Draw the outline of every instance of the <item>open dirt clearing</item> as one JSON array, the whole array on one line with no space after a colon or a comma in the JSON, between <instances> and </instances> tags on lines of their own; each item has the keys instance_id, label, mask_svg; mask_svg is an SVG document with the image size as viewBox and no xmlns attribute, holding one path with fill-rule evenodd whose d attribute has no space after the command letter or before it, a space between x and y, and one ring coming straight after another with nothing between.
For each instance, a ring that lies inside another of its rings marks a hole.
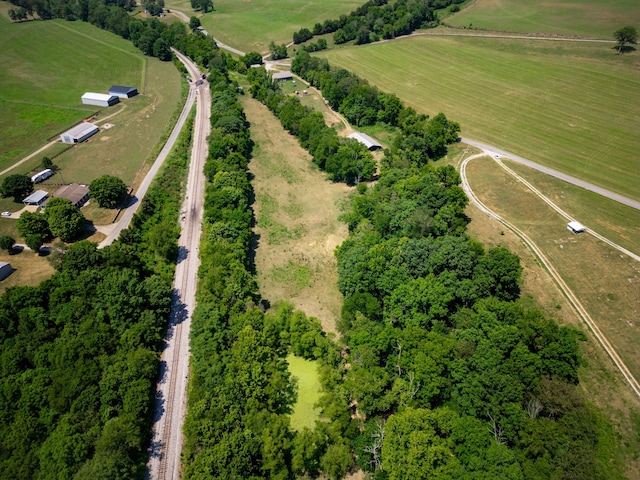
<instances>
[{"instance_id":1,"label":"open dirt clearing","mask_svg":"<svg viewBox=\"0 0 640 480\"><path fill-rule=\"evenodd\" d=\"M287 133L266 107L251 98L243 97L242 102L248 119L251 123L251 132L255 145L250 170L254 176L253 183L256 199L254 207L257 224L255 232L258 237L255 260L260 293L273 304L280 300L288 300L308 315L318 318L326 332L335 332L335 323L340 313L342 297L337 288L337 269L334 250L348 235L347 226L339 221L340 207L351 189L343 184L335 184L328 181L323 173L313 168L309 154L301 148L296 139Z\"/></svg>"}]
</instances>

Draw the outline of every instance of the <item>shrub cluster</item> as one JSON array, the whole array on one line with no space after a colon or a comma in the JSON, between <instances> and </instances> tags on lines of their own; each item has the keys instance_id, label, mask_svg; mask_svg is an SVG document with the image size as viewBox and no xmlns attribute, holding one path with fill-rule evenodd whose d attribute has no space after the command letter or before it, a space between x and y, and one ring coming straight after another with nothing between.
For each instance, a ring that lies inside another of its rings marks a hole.
<instances>
[{"instance_id":1,"label":"shrub cluster","mask_svg":"<svg viewBox=\"0 0 640 480\"><path fill-rule=\"evenodd\" d=\"M328 19L321 23L316 23L312 30L304 28L293 34L293 40L295 44L303 43L315 37L313 36L333 33L333 39L336 45L355 40L355 44L365 44L383 39L390 39L411 33L417 29L436 25L438 21L435 10L445 8L452 4L462 3L464 0L398 0L390 3L386 0L370 0L359 7L348 15L342 15L337 19Z\"/></svg>"}]
</instances>

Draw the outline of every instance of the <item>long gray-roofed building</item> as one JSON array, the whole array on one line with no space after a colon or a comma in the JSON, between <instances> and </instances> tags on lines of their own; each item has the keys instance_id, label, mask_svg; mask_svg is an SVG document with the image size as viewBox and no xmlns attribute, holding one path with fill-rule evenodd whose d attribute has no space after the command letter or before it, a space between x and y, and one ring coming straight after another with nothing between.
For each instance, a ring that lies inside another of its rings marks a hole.
<instances>
[{"instance_id":1,"label":"long gray-roofed building","mask_svg":"<svg viewBox=\"0 0 640 480\"><path fill-rule=\"evenodd\" d=\"M119 97L114 95L105 94L92 92L87 92L82 96L82 100L83 104L87 104L106 107L112 106L119 103Z\"/></svg>"},{"instance_id":2,"label":"long gray-roofed building","mask_svg":"<svg viewBox=\"0 0 640 480\"><path fill-rule=\"evenodd\" d=\"M60 138L63 143L70 143L68 144L80 143L86 140L90 137L100 131L96 125L89 122L83 122L73 127L67 131L61 134Z\"/></svg>"},{"instance_id":3,"label":"long gray-roofed building","mask_svg":"<svg viewBox=\"0 0 640 480\"><path fill-rule=\"evenodd\" d=\"M363 144L370 150L382 149L382 145L375 140L371 137L361 132L357 132L350 134L347 138L354 139Z\"/></svg>"},{"instance_id":4,"label":"long gray-roofed building","mask_svg":"<svg viewBox=\"0 0 640 480\"><path fill-rule=\"evenodd\" d=\"M41 190L37 190L31 194L23 199L23 203L26 205L36 206L40 205L48 198L49 194L47 191Z\"/></svg>"},{"instance_id":5,"label":"long gray-roofed building","mask_svg":"<svg viewBox=\"0 0 640 480\"><path fill-rule=\"evenodd\" d=\"M134 87L123 86L113 85L109 90L109 95L114 95L120 98L130 98L134 96L138 95L138 90Z\"/></svg>"},{"instance_id":6,"label":"long gray-roofed building","mask_svg":"<svg viewBox=\"0 0 640 480\"><path fill-rule=\"evenodd\" d=\"M14 271L10 263L6 262L0 262L0 281L3 280L10 275Z\"/></svg>"},{"instance_id":7,"label":"long gray-roofed building","mask_svg":"<svg viewBox=\"0 0 640 480\"><path fill-rule=\"evenodd\" d=\"M293 78L292 72L288 71L283 71L281 72L276 72L272 74L272 79L278 81L283 81L288 80Z\"/></svg>"}]
</instances>

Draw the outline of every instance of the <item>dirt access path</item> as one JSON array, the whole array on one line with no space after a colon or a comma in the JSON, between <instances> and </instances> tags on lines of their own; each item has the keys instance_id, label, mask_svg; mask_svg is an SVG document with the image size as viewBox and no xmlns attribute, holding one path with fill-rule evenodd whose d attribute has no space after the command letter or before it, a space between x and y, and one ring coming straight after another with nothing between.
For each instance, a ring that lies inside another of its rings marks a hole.
<instances>
[{"instance_id":1,"label":"dirt access path","mask_svg":"<svg viewBox=\"0 0 640 480\"><path fill-rule=\"evenodd\" d=\"M298 144L297 140L283 129L278 121L264 105L246 96L241 98L246 115L252 126L251 133L255 146L249 168L254 177L253 183L256 199L254 206L257 223L255 232L258 236L255 262L260 293L273 304L281 300L289 301L308 315L318 318L326 332L336 332L335 322L339 317L343 299L337 288L337 266L333 251L348 235L348 227L337 219L341 213L340 207L352 189L344 185L328 181L325 174L313 167L310 155Z\"/></svg>"},{"instance_id":2,"label":"dirt access path","mask_svg":"<svg viewBox=\"0 0 640 480\"><path fill-rule=\"evenodd\" d=\"M459 167L463 188L471 202L485 214L499 222L519 237L549 273L558 287L563 293L578 315L609 356L636 395L640 398L640 384L619 355L614 347L609 341L575 294L544 253L524 232L489 208L476 196L469 183L466 171L467 166L470 161L477 158L490 156L495 159L488 151L465 158L461 163ZM565 213L538 191L531 186L533 194L535 194L557 211ZM510 169L505 167L501 162L497 162L510 173ZM519 181L525 181L521 177L517 176Z\"/></svg>"}]
</instances>

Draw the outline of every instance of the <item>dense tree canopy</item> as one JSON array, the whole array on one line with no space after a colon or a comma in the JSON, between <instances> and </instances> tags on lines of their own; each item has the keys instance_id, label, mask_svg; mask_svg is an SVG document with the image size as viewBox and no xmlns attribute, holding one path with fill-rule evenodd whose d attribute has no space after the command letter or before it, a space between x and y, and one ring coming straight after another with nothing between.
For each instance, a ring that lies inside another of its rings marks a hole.
<instances>
[{"instance_id":1,"label":"dense tree canopy","mask_svg":"<svg viewBox=\"0 0 640 480\"><path fill-rule=\"evenodd\" d=\"M107 208L115 208L120 201L124 198L127 192L127 188L125 184L120 178L109 175L104 175L92 181L89 187L90 194L98 203L100 207Z\"/></svg>"},{"instance_id":2,"label":"dense tree canopy","mask_svg":"<svg viewBox=\"0 0 640 480\"><path fill-rule=\"evenodd\" d=\"M20 174L15 174L5 177L0 188L3 197L14 197L15 201L20 201L31 193L33 192L33 184L29 176Z\"/></svg>"},{"instance_id":3,"label":"dense tree canopy","mask_svg":"<svg viewBox=\"0 0 640 480\"><path fill-rule=\"evenodd\" d=\"M86 220L78 208L72 205L71 201L61 198L55 197L50 199L45 210L44 216L47 221L51 233L54 237L58 237L63 241L68 242L74 239L83 231Z\"/></svg>"}]
</instances>

